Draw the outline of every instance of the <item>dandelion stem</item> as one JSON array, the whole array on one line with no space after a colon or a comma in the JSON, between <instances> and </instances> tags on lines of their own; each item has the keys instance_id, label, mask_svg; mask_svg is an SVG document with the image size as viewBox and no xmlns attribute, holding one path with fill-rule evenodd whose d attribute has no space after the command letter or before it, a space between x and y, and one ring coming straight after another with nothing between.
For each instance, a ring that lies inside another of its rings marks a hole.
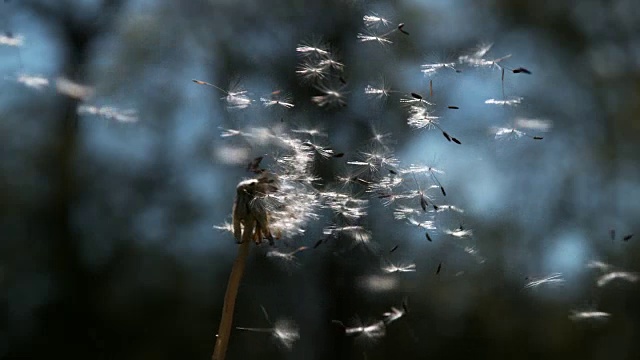
<instances>
[{"instance_id":1,"label":"dandelion stem","mask_svg":"<svg viewBox=\"0 0 640 360\"><path fill-rule=\"evenodd\" d=\"M236 299L238 291L243 274L250 247L251 241L244 240L239 246L238 253L231 270L225 295L221 319L213 353L212 360L224 360L230 336Z\"/></svg>"}]
</instances>

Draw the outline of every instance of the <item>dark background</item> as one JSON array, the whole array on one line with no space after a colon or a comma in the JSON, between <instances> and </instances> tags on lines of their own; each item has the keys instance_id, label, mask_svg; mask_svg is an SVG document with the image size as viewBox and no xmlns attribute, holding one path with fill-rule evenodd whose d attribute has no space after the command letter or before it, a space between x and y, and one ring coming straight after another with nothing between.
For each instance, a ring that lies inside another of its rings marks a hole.
<instances>
[{"instance_id":1,"label":"dark background","mask_svg":"<svg viewBox=\"0 0 640 360\"><path fill-rule=\"evenodd\" d=\"M373 131L392 134L395 156L404 164L428 164L443 170L448 201L466 212L435 221L440 229L470 228L474 237L460 241L437 231L431 244L420 230L393 218L392 211L373 196L364 223L374 238L369 248L330 242L298 254L298 266L280 264L265 256L265 246L252 249L236 308L236 326L269 327L260 306L274 319L289 318L300 326L300 339L289 353L264 333L233 331L228 358L351 359L433 358L636 359L640 350L640 294L637 283L616 282L600 288L595 283L598 272L585 266L589 260L600 260L629 271L638 271L638 236L624 242L622 236L637 231L639 213L640 7L635 0L527 1L219 1L119 0L109 1L8 1L0 4L0 30L25 37L22 47L0 46L0 70L3 74L0 102L0 300L7 316L0 329L0 358L197 359L210 358L220 315L226 282L237 249L231 234L212 228L229 220L237 182L249 176L244 161L230 161L227 150L244 151L247 158L266 154L264 166L273 165L274 149L219 136L223 129L319 127L329 135L322 141L347 155L342 159L317 160L317 172L327 185L369 146ZM428 93L428 79L420 71L420 65L431 61L453 59L481 42L495 43L487 57L512 56L505 64L529 68L533 75L505 75L505 92L525 98L518 108L487 105L483 100L501 97L500 70L466 68L462 73L442 72L433 76L436 104L460 106L460 110L441 113L443 126L464 142L459 146L448 142L436 131L410 130L397 93L386 101L365 98L363 88L382 76L397 91ZM308 100L319 92L296 77L296 44L322 38L345 64L347 108L320 109ZM295 109L226 110L219 91L191 83L195 77L224 87L238 79L256 97L280 88L294 95ZM61 76L95 87L90 104L137 110L138 122L124 123L76 112L80 101L55 92L55 79ZM344 337L331 321L375 320L406 297L411 312L387 328L387 335L375 342ZM355 35L363 30L362 16L373 11L404 25L410 36L394 33L389 46L358 42ZM517 116L551 120L554 126L542 139L495 140L490 128L507 125ZM277 247L313 246L330 217L308 223L307 235L279 241ZM396 262L415 261L417 272L386 275L380 271L380 253ZM611 313L608 321L571 322L570 310L597 310ZM527 279L562 272L565 284L524 289ZM15 81L23 73L49 78L49 86L39 90ZM371 284L387 284L385 291Z\"/></svg>"}]
</instances>

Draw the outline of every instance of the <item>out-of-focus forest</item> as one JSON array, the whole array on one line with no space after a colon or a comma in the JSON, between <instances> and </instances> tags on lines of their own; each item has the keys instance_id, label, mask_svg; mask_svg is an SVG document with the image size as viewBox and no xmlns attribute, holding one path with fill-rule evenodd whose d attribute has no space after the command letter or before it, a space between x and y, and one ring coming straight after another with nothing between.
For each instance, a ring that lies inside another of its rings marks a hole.
<instances>
[{"instance_id":1,"label":"out-of-focus forest","mask_svg":"<svg viewBox=\"0 0 640 360\"><path fill-rule=\"evenodd\" d=\"M6 319L0 327L0 358L195 359L211 358L229 272L238 248L229 226L238 182L255 176L246 165L261 156L260 167L281 177L271 208L276 245L252 245L236 307L228 359L411 359L472 357L479 359L636 359L640 351L640 235L633 236L640 223L640 5L635 0L527 1L381 1L331 0L327 1L5 0L0 5L0 70L3 74L0 101L0 293Z\"/></svg>"}]
</instances>

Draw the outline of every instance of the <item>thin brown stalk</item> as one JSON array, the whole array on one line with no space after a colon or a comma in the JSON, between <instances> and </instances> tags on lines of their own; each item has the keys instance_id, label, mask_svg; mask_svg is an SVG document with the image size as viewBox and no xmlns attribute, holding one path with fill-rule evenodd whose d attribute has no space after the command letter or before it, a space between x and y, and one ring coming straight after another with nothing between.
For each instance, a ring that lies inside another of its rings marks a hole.
<instances>
[{"instance_id":1,"label":"thin brown stalk","mask_svg":"<svg viewBox=\"0 0 640 360\"><path fill-rule=\"evenodd\" d=\"M232 267L225 295L221 319L213 353L212 360L224 360L226 355L233 319L235 304L238 291L243 274L251 243L248 239L244 239L244 241L239 245L238 254Z\"/></svg>"}]
</instances>

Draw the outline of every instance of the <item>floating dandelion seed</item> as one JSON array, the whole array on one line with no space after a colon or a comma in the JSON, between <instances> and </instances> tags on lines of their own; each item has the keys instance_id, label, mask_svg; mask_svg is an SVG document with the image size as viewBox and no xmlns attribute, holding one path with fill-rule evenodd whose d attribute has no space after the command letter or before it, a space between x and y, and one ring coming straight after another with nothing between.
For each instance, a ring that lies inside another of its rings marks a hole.
<instances>
[{"instance_id":1,"label":"floating dandelion seed","mask_svg":"<svg viewBox=\"0 0 640 360\"><path fill-rule=\"evenodd\" d=\"M59 77L56 81L56 88L58 92L67 96L77 99L82 100L86 100L92 96L94 92L93 88L88 86L79 84L63 77Z\"/></svg>"},{"instance_id":2,"label":"floating dandelion seed","mask_svg":"<svg viewBox=\"0 0 640 360\"><path fill-rule=\"evenodd\" d=\"M434 230L436 229L434 221L430 220L421 221L421 222L416 220L412 217L407 217L407 220L410 224L415 225L422 228L426 230Z\"/></svg>"},{"instance_id":3,"label":"floating dandelion seed","mask_svg":"<svg viewBox=\"0 0 640 360\"><path fill-rule=\"evenodd\" d=\"M484 57L491 48L493 44L489 44L485 45L479 45L477 49L472 53L468 55L463 55L458 58L459 62L467 64L474 67L495 67L502 70L503 68L499 63L511 57L510 54L499 58L491 59L485 59Z\"/></svg>"},{"instance_id":4,"label":"floating dandelion seed","mask_svg":"<svg viewBox=\"0 0 640 360\"><path fill-rule=\"evenodd\" d=\"M601 287L606 285L614 280L618 279L633 283L637 282L640 278L638 274L636 273L621 271L614 271L602 275L598 278L596 282L597 286Z\"/></svg>"},{"instance_id":5,"label":"floating dandelion seed","mask_svg":"<svg viewBox=\"0 0 640 360\"><path fill-rule=\"evenodd\" d=\"M313 137L318 136L323 137L327 137L328 135L318 129L315 129L312 128L308 129L294 129L290 131L293 133L305 134Z\"/></svg>"},{"instance_id":6,"label":"floating dandelion seed","mask_svg":"<svg viewBox=\"0 0 640 360\"><path fill-rule=\"evenodd\" d=\"M405 24L404 23L400 23L399 25L398 23L397 29L401 32L406 35L409 35L409 32L405 31L404 28Z\"/></svg>"},{"instance_id":7,"label":"floating dandelion seed","mask_svg":"<svg viewBox=\"0 0 640 360\"><path fill-rule=\"evenodd\" d=\"M442 62L444 63L430 63L421 65L421 72L426 76L430 76L434 74L439 70L444 69L449 69L454 71L458 73L462 71L455 68L455 64L454 62L450 62L446 63Z\"/></svg>"},{"instance_id":8,"label":"floating dandelion seed","mask_svg":"<svg viewBox=\"0 0 640 360\"><path fill-rule=\"evenodd\" d=\"M514 73L518 73L531 74L533 73L527 69L520 67L510 70Z\"/></svg>"},{"instance_id":9,"label":"floating dandelion seed","mask_svg":"<svg viewBox=\"0 0 640 360\"><path fill-rule=\"evenodd\" d=\"M325 79L328 74L326 66L322 66L315 62L310 60L305 60L302 64L301 63L296 71L296 75L300 76L303 81L316 82Z\"/></svg>"},{"instance_id":10,"label":"floating dandelion seed","mask_svg":"<svg viewBox=\"0 0 640 360\"><path fill-rule=\"evenodd\" d=\"M489 99L485 101L485 104L490 104L504 106L514 106L518 105L522 102L523 98L521 97L515 97L515 98L503 100L495 99Z\"/></svg>"},{"instance_id":11,"label":"floating dandelion seed","mask_svg":"<svg viewBox=\"0 0 640 360\"><path fill-rule=\"evenodd\" d=\"M370 31L369 30L366 34L360 33L357 34L357 39L361 42L375 42L383 46L387 45L392 44L392 41L388 39L388 35L391 33L386 33L381 35L377 35L374 33Z\"/></svg>"},{"instance_id":12,"label":"floating dandelion seed","mask_svg":"<svg viewBox=\"0 0 640 360\"><path fill-rule=\"evenodd\" d=\"M244 109L248 107L252 104L253 100L248 97L248 92L242 89L239 84L235 84L229 91L223 89L213 84L204 81L193 79L192 81L197 84L209 86L214 88L226 94L226 96L221 98L226 101L228 109L235 110Z\"/></svg>"},{"instance_id":13,"label":"floating dandelion seed","mask_svg":"<svg viewBox=\"0 0 640 360\"><path fill-rule=\"evenodd\" d=\"M603 262L595 260L594 260L587 262L587 268L597 269L604 272L609 271L612 267L612 266Z\"/></svg>"},{"instance_id":14,"label":"floating dandelion seed","mask_svg":"<svg viewBox=\"0 0 640 360\"><path fill-rule=\"evenodd\" d=\"M318 154L324 158L328 158L334 156L336 155L332 149L323 147L319 145L314 144L309 141L306 141L302 143L302 144L311 148Z\"/></svg>"},{"instance_id":15,"label":"floating dandelion seed","mask_svg":"<svg viewBox=\"0 0 640 360\"><path fill-rule=\"evenodd\" d=\"M494 43L482 43L477 45L475 49L473 49L471 53L467 55L463 55L459 57L459 62L464 62L464 59L471 58L480 58L484 57L487 52L492 48L493 44Z\"/></svg>"},{"instance_id":16,"label":"floating dandelion seed","mask_svg":"<svg viewBox=\"0 0 640 360\"><path fill-rule=\"evenodd\" d=\"M524 287L525 289L537 287L547 284L561 284L565 282L563 278L561 273L554 273L550 275L539 279L532 280L526 283Z\"/></svg>"},{"instance_id":17,"label":"floating dandelion seed","mask_svg":"<svg viewBox=\"0 0 640 360\"><path fill-rule=\"evenodd\" d=\"M299 265L296 258L296 254L309 248L302 246L290 252L282 252L278 250L274 249L267 251L266 257L281 261L287 264L290 264L295 266Z\"/></svg>"},{"instance_id":18,"label":"floating dandelion seed","mask_svg":"<svg viewBox=\"0 0 640 360\"><path fill-rule=\"evenodd\" d=\"M457 144L461 144L460 140L450 135L438 124L439 117L431 115L426 107L420 106L411 105L409 109L409 117L407 120L408 125L414 128L419 129L424 128L431 129L436 128L440 130L442 134L449 142L453 142ZM426 102L422 99L413 99L409 100L405 99L403 100L407 103L410 101ZM429 102L427 105L431 105Z\"/></svg>"},{"instance_id":19,"label":"floating dandelion seed","mask_svg":"<svg viewBox=\"0 0 640 360\"><path fill-rule=\"evenodd\" d=\"M388 261L387 260L388 265L382 266L381 269L386 273L410 272L415 272L416 270L416 264L412 263L405 263L396 265Z\"/></svg>"},{"instance_id":20,"label":"floating dandelion seed","mask_svg":"<svg viewBox=\"0 0 640 360\"><path fill-rule=\"evenodd\" d=\"M49 86L49 80L42 76L25 74L21 74L17 77L16 81L30 88L40 91Z\"/></svg>"},{"instance_id":21,"label":"floating dandelion seed","mask_svg":"<svg viewBox=\"0 0 640 360\"><path fill-rule=\"evenodd\" d=\"M615 268L611 265L603 262L593 260L595 261L590 261L587 265L588 268L597 269L603 274L597 278L596 283L599 288L606 285L614 280L618 279L633 283L637 282L640 278L640 274L621 270Z\"/></svg>"},{"instance_id":22,"label":"floating dandelion seed","mask_svg":"<svg viewBox=\"0 0 640 360\"><path fill-rule=\"evenodd\" d=\"M498 128L495 132L495 139L498 140L518 139L526 135L527 134L522 131L520 131L514 128Z\"/></svg>"},{"instance_id":23,"label":"floating dandelion seed","mask_svg":"<svg viewBox=\"0 0 640 360\"><path fill-rule=\"evenodd\" d=\"M416 106L432 106L436 105L424 99L423 96L417 93L411 91L410 96L408 96L400 99L400 103L404 105L407 105L411 107Z\"/></svg>"},{"instance_id":24,"label":"floating dandelion seed","mask_svg":"<svg viewBox=\"0 0 640 360\"><path fill-rule=\"evenodd\" d=\"M332 322L341 326L346 336L357 337L362 337L374 341L385 336L386 334L386 330L384 321L377 321L364 325L359 326L347 327L341 322L334 319Z\"/></svg>"},{"instance_id":25,"label":"floating dandelion seed","mask_svg":"<svg viewBox=\"0 0 640 360\"><path fill-rule=\"evenodd\" d=\"M366 27L377 27L382 26L386 27L390 25L390 21L384 18L373 12L370 12L372 13L363 16L363 21Z\"/></svg>"},{"instance_id":26,"label":"floating dandelion seed","mask_svg":"<svg viewBox=\"0 0 640 360\"><path fill-rule=\"evenodd\" d=\"M427 232L425 232L426 239L430 242L432 242L432 239L429 233Z\"/></svg>"},{"instance_id":27,"label":"floating dandelion seed","mask_svg":"<svg viewBox=\"0 0 640 360\"><path fill-rule=\"evenodd\" d=\"M390 311L383 313L383 321L385 325L388 325L398 320L403 317L407 313L406 308L407 308L404 302L403 303L402 309L399 309L395 307L391 307Z\"/></svg>"},{"instance_id":28,"label":"floating dandelion seed","mask_svg":"<svg viewBox=\"0 0 640 360\"><path fill-rule=\"evenodd\" d=\"M323 93L323 95L313 96L310 100L320 107L326 107L337 106L341 107L346 106L346 100L342 92L342 88L333 88L326 86L316 86L317 90Z\"/></svg>"},{"instance_id":29,"label":"floating dandelion seed","mask_svg":"<svg viewBox=\"0 0 640 360\"><path fill-rule=\"evenodd\" d=\"M318 62L318 66L323 67L327 69L332 69L339 72L343 71L344 67L344 64L332 58L330 54L327 57L323 59ZM344 85L347 82L343 79L341 81Z\"/></svg>"},{"instance_id":30,"label":"floating dandelion seed","mask_svg":"<svg viewBox=\"0 0 640 360\"><path fill-rule=\"evenodd\" d=\"M23 45L24 37L21 35L14 36L14 35L8 32L7 33L0 35L0 45L4 45L8 46L19 47Z\"/></svg>"},{"instance_id":31,"label":"floating dandelion seed","mask_svg":"<svg viewBox=\"0 0 640 360\"><path fill-rule=\"evenodd\" d=\"M389 97L391 93L396 93L386 83L383 78L378 81L378 83L374 85L369 84L365 86L364 93L368 96L379 99L383 99Z\"/></svg>"},{"instance_id":32,"label":"floating dandelion seed","mask_svg":"<svg viewBox=\"0 0 640 360\"><path fill-rule=\"evenodd\" d=\"M278 90L271 93L269 97L261 97L260 100L266 108L267 107L280 106L286 108L292 108L295 106L292 102L291 97L285 94Z\"/></svg>"},{"instance_id":33,"label":"floating dandelion seed","mask_svg":"<svg viewBox=\"0 0 640 360\"><path fill-rule=\"evenodd\" d=\"M611 315L610 313L599 311L580 311L574 310L570 312L569 319L573 321L586 321L590 320L595 321L603 321L608 320Z\"/></svg>"},{"instance_id":34,"label":"floating dandelion seed","mask_svg":"<svg viewBox=\"0 0 640 360\"><path fill-rule=\"evenodd\" d=\"M459 228L452 230L447 229L443 231L445 232L445 233L452 236L459 238L462 238L471 237L473 233L472 230L468 229Z\"/></svg>"},{"instance_id":35,"label":"floating dandelion seed","mask_svg":"<svg viewBox=\"0 0 640 360\"><path fill-rule=\"evenodd\" d=\"M348 221L353 222L367 215L366 209L368 202L366 199L358 199L343 193L326 191L326 192L319 193L324 202L326 207L332 210L337 215L339 215Z\"/></svg>"},{"instance_id":36,"label":"floating dandelion seed","mask_svg":"<svg viewBox=\"0 0 640 360\"><path fill-rule=\"evenodd\" d=\"M296 48L296 52L304 56L308 56L312 55L319 56L326 56L331 55L325 45L319 44L319 43L315 45L307 44L299 44Z\"/></svg>"},{"instance_id":37,"label":"floating dandelion seed","mask_svg":"<svg viewBox=\"0 0 640 360\"><path fill-rule=\"evenodd\" d=\"M367 231L361 226L355 225L349 225L347 226L341 226L343 227L333 226L327 227L323 229L323 234L332 236L337 237L342 234L343 234L351 238L358 243L367 244L371 239L371 234Z\"/></svg>"},{"instance_id":38,"label":"floating dandelion seed","mask_svg":"<svg viewBox=\"0 0 640 360\"><path fill-rule=\"evenodd\" d=\"M102 117L106 119L112 119L116 121L126 123L139 121L135 110L130 109L126 110L120 110L116 108L112 107L99 107L88 105L80 105L77 109L78 114L85 115L85 114L92 115L96 115Z\"/></svg>"},{"instance_id":39,"label":"floating dandelion seed","mask_svg":"<svg viewBox=\"0 0 640 360\"><path fill-rule=\"evenodd\" d=\"M214 225L213 228L218 230L225 231L232 233L233 233L233 224L226 222L220 225Z\"/></svg>"},{"instance_id":40,"label":"floating dandelion seed","mask_svg":"<svg viewBox=\"0 0 640 360\"><path fill-rule=\"evenodd\" d=\"M298 326L293 321L280 319L276 321L273 328L259 328L237 327L235 328L238 330L253 332L261 332L270 333L272 337L279 345L288 350L292 349L295 342L300 338Z\"/></svg>"},{"instance_id":41,"label":"floating dandelion seed","mask_svg":"<svg viewBox=\"0 0 640 360\"><path fill-rule=\"evenodd\" d=\"M553 122L551 120L528 118L519 117L514 120L514 124L516 127L525 129L545 132L550 130L553 126Z\"/></svg>"}]
</instances>

